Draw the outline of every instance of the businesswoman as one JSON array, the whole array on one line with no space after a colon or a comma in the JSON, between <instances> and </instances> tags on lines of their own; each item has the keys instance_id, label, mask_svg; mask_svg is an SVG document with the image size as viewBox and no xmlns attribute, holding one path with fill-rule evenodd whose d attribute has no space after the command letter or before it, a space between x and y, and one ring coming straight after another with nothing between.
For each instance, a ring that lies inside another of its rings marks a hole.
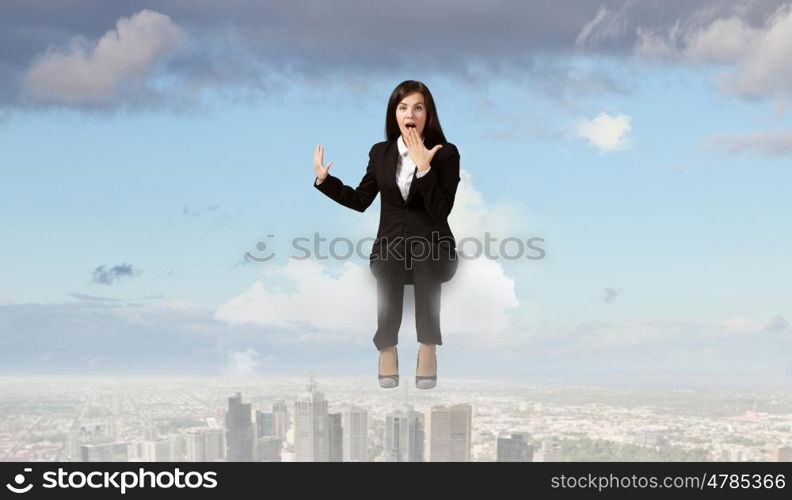
<instances>
[{"instance_id":1,"label":"businesswoman","mask_svg":"<svg viewBox=\"0 0 792 500\"><path fill-rule=\"evenodd\" d=\"M440 308L441 284L450 280L456 273L458 265L456 243L447 221L453 206L458 184L460 155L454 144L447 142L442 130L432 95L427 87L419 81L408 80L401 83L394 89L388 102L385 124L385 141L372 145L366 170L357 188L344 185L342 181L328 172L333 163L323 164L323 145L317 145L314 153L315 187L330 198L342 205L360 212L365 211L379 192L381 196L381 208L378 232L370 256L370 268L377 281L378 327L373 340L380 353L378 379L381 387L391 388L399 385L397 342L402 318L404 284L412 284L414 288L417 338L420 343L416 371L416 387L426 389L435 388L437 377L436 346L442 344L440 325Z\"/></svg>"}]
</instances>

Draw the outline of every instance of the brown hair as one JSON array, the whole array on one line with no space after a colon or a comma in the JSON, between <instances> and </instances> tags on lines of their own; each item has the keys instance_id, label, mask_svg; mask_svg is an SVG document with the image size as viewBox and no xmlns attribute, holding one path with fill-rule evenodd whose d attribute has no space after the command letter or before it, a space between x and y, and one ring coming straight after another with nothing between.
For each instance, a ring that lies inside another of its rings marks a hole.
<instances>
[{"instance_id":1,"label":"brown hair","mask_svg":"<svg viewBox=\"0 0 792 500\"><path fill-rule=\"evenodd\" d=\"M427 86L420 81L412 80L405 80L398 85L393 91L389 100L386 114L385 135L387 141L396 141L401 133L398 126L395 115L396 108L403 98L415 92L421 93L424 97L427 110L427 118L425 127L423 132L424 138L424 143L427 148L431 148L438 144L442 144L447 142L442 130L433 98Z\"/></svg>"}]
</instances>

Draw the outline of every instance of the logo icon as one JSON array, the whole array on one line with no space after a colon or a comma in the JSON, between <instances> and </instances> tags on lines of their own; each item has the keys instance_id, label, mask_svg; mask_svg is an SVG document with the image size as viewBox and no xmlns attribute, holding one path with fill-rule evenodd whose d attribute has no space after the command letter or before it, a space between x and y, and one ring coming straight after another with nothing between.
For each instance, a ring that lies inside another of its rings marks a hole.
<instances>
[{"instance_id":1,"label":"logo icon","mask_svg":"<svg viewBox=\"0 0 792 500\"><path fill-rule=\"evenodd\" d=\"M25 483L26 479L25 475L19 472L14 478L14 483L19 486L12 485L11 483L7 483L6 486L11 492L16 493L25 493L29 491L33 488L33 484L29 484L26 486L21 486ZM32 468L24 468L24 472L32 472Z\"/></svg>"}]
</instances>

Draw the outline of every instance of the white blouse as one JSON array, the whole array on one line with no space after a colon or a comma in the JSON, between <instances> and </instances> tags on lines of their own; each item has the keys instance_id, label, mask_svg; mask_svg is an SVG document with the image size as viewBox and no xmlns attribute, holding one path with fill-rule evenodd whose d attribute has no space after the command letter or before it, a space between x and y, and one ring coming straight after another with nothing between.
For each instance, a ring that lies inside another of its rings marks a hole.
<instances>
[{"instance_id":1,"label":"white blouse","mask_svg":"<svg viewBox=\"0 0 792 500\"><path fill-rule=\"evenodd\" d=\"M406 202L414 175L419 178L428 173L431 168L431 166L422 172L417 172L417 166L410 157L407 147L403 140L401 134L397 140L397 144L399 152L399 157L397 161L396 175L398 184L403 198Z\"/></svg>"}]
</instances>

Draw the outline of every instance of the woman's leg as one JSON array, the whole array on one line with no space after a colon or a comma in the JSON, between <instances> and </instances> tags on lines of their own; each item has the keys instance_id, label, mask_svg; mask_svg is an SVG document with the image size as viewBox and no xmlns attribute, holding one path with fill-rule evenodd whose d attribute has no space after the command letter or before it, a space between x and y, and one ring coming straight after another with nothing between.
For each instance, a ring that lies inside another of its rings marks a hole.
<instances>
[{"instance_id":1,"label":"woman's leg","mask_svg":"<svg viewBox=\"0 0 792 500\"><path fill-rule=\"evenodd\" d=\"M377 282L378 327L373 339L374 343L378 350L397 345L398 341L398 333L402 319L402 315L404 291L403 275L404 271L404 262L393 259L387 259L378 263L379 276Z\"/></svg>"},{"instance_id":2,"label":"woman's leg","mask_svg":"<svg viewBox=\"0 0 792 500\"><path fill-rule=\"evenodd\" d=\"M416 370L416 387L423 389L435 388L436 380L418 379L418 377L425 377L436 376L437 371L436 358L436 345L442 345L440 326L441 284L436 272L437 268L431 266L438 264L430 260L420 261L414 259L414 280L416 323L417 336L420 343L418 359Z\"/></svg>"},{"instance_id":3,"label":"woman's leg","mask_svg":"<svg viewBox=\"0 0 792 500\"><path fill-rule=\"evenodd\" d=\"M435 271L431 266L435 263L430 259L422 260L412 260L413 270L417 340L423 344L431 344L442 345L442 340L440 326L441 289L442 284L437 278Z\"/></svg>"}]
</instances>

